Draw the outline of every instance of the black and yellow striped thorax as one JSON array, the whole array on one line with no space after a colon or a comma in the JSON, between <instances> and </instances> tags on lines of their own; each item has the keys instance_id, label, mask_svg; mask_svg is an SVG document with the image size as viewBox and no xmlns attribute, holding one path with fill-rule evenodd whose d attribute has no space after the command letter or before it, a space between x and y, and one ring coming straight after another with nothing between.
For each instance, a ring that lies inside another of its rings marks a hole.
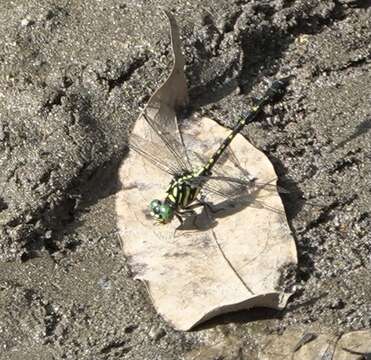
<instances>
[{"instance_id":1,"label":"black and yellow striped thorax","mask_svg":"<svg viewBox=\"0 0 371 360\"><path fill-rule=\"evenodd\" d=\"M195 200L201 189L201 184L196 185L191 182L198 176L193 173L185 173L178 177L174 177L170 183L168 188L166 192L167 195L165 201L175 209L181 208L183 209L188 207Z\"/></svg>"}]
</instances>

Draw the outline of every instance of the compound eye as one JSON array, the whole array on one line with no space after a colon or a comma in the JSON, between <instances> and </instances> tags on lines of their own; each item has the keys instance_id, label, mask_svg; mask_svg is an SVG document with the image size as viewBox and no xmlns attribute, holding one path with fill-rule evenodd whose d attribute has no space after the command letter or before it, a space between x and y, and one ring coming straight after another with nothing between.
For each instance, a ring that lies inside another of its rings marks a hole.
<instances>
[{"instance_id":1,"label":"compound eye","mask_svg":"<svg viewBox=\"0 0 371 360\"><path fill-rule=\"evenodd\" d=\"M168 221L172 218L173 214L173 209L169 206L166 204L162 204L160 207L160 216L164 221Z\"/></svg>"},{"instance_id":2,"label":"compound eye","mask_svg":"<svg viewBox=\"0 0 371 360\"><path fill-rule=\"evenodd\" d=\"M160 213L161 201L156 199L154 200L152 200L149 206L151 211L156 214L159 214Z\"/></svg>"}]
</instances>

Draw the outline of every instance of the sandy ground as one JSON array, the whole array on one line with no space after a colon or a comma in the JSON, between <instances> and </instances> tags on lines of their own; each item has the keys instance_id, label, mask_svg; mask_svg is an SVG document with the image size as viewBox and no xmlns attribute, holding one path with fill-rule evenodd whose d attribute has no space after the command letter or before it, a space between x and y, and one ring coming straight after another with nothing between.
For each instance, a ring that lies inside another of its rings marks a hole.
<instances>
[{"instance_id":1,"label":"sandy ground","mask_svg":"<svg viewBox=\"0 0 371 360\"><path fill-rule=\"evenodd\" d=\"M262 359L264 350L278 334L293 333L300 337L306 330L337 335L344 331L371 328L371 217L370 213L371 153L370 56L371 44L370 1L337 0L209 1L60 1L3 1L0 13L0 222L0 359L9 359L246 359ZM280 103L267 109L261 123L247 127L243 133L271 159L280 178L280 185L291 191L283 199L299 253L299 267L296 274L297 290L284 312L261 309L219 317L188 333L175 332L155 312L143 286L133 280L121 251L117 237L114 200L117 189L117 167L127 151L127 136L142 107L170 70L170 54L167 24L158 5L171 6L182 30L192 107L190 111L206 114L227 126L232 126L238 116L264 88L263 79L272 79L279 74L295 76L286 95Z\"/></svg>"}]
</instances>

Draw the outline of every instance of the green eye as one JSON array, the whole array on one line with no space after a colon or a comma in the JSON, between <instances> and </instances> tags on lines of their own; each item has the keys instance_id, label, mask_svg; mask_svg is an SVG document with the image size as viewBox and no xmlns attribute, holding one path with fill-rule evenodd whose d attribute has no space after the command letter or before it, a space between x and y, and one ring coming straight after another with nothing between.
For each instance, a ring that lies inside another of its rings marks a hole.
<instances>
[{"instance_id":1,"label":"green eye","mask_svg":"<svg viewBox=\"0 0 371 360\"><path fill-rule=\"evenodd\" d=\"M156 200L152 200L149 206L151 211L153 211L155 213L159 213L159 209L161 205L161 202L159 200L155 199Z\"/></svg>"},{"instance_id":2,"label":"green eye","mask_svg":"<svg viewBox=\"0 0 371 360\"><path fill-rule=\"evenodd\" d=\"M159 200L155 199L156 200L152 200L149 206L151 213L152 217L157 221L161 223L165 223L170 222L174 215L174 211L172 207L165 203L163 203Z\"/></svg>"},{"instance_id":3,"label":"green eye","mask_svg":"<svg viewBox=\"0 0 371 360\"><path fill-rule=\"evenodd\" d=\"M162 204L159 209L160 216L165 222L171 220L173 216L173 208L166 204Z\"/></svg>"}]
</instances>

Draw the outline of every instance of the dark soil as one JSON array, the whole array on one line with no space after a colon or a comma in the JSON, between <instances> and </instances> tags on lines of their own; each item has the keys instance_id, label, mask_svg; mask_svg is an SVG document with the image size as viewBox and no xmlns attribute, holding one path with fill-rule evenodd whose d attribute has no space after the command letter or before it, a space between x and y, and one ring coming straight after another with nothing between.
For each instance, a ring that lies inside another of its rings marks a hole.
<instances>
[{"instance_id":1,"label":"dark soil","mask_svg":"<svg viewBox=\"0 0 371 360\"><path fill-rule=\"evenodd\" d=\"M0 359L178 359L203 346L223 343L215 356L225 359L259 359L259 351L269 344L269 336L291 329L323 328L332 333L371 327L371 72L371 1L359 0L186 1L30 1L3 1L0 14L0 238ZM167 23L159 8L170 5L181 27L191 101L191 111L208 115L226 126L232 126L237 117L266 86L263 81L289 75L294 76L286 94L280 102L267 108L261 122L245 128L244 135L265 152L275 166L282 186L290 190L283 198L290 224L296 240L299 257L296 291L284 313L261 309L232 314L215 319L190 333L175 332L155 313L143 285L132 280L117 239L114 200L117 184L117 167L127 151L128 134L140 110L169 72L171 61Z\"/></svg>"}]
</instances>

